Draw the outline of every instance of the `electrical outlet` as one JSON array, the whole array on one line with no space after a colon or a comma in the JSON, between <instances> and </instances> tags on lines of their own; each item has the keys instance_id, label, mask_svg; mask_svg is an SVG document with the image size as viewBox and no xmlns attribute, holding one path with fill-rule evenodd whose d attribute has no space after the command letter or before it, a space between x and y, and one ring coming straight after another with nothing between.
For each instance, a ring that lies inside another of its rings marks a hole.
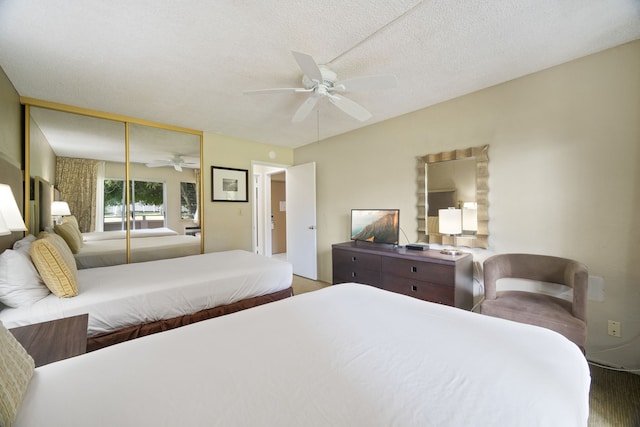
<instances>
[{"instance_id":1,"label":"electrical outlet","mask_svg":"<svg viewBox=\"0 0 640 427\"><path fill-rule=\"evenodd\" d=\"M611 320L608 320L608 335L617 337L621 337L621 326L620 322Z\"/></svg>"}]
</instances>

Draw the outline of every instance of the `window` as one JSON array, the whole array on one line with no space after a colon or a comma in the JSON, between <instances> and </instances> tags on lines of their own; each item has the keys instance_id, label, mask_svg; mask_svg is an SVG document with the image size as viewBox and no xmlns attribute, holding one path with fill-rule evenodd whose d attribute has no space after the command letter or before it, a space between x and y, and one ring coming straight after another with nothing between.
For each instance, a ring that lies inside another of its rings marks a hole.
<instances>
[{"instance_id":1,"label":"window","mask_svg":"<svg viewBox=\"0 0 640 427\"><path fill-rule=\"evenodd\" d=\"M165 182L137 180L139 181L130 181L131 215L131 229L157 228L166 226ZM125 217L126 213L124 180L112 179L104 179L104 231L126 229Z\"/></svg>"},{"instance_id":2,"label":"window","mask_svg":"<svg viewBox=\"0 0 640 427\"><path fill-rule=\"evenodd\" d=\"M197 203L196 183L190 182L181 182L180 185L181 209L181 219L186 220L196 220L198 201Z\"/></svg>"}]
</instances>

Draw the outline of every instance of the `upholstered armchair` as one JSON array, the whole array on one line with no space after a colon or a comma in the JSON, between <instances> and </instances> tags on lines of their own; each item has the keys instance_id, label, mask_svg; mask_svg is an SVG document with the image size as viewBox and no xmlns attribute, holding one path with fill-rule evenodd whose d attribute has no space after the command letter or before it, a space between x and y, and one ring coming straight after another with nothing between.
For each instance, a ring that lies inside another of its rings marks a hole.
<instances>
[{"instance_id":1,"label":"upholstered armchair","mask_svg":"<svg viewBox=\"0 0 640 427\"><path fill-rule=\"evenodd\" d=\"M569 259L550 256L527 254L500 254L489 258L483 263L485 297L480 306L480 313L547 328L560 333L584 350L587 335L586 312L588 270L583 264ZM503 278L516 278L558 284L573 288L573 297L571 301L532 291L510 290L496 292L496 282Z\"/></svg>"}]
</instances>

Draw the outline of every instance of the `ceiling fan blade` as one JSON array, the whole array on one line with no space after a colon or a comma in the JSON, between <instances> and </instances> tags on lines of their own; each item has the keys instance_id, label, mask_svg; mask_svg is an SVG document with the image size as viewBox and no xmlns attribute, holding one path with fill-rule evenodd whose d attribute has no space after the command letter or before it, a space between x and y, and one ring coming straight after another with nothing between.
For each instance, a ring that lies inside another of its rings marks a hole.
<instances>
[{"instance_id":1,"label":"ceiling fan blade","mask_svg":"<svg viewBox=\"0 0 640 427\"><path fill-rule=\"evenodd\" d=\"M360 121L365 121L372 117L371 113L363 107L351 100L340 95L336 94L328 94L329 101L333 104L339 108L344 112Z\"/></svg>"},{"instance_id":2,"label":"ceiling fan blade","mask_svg":"<svg viewBox=\"0 0 640 427\"><path fill-rule=\"evenodd\" d=\"M312 96L307 98L304 102L298 109L292 118L292 122L300 122L306 118L316 105L319 99L317 96Z\"/></svg>"},{"instance_id":3,"label":"ceiling fan blade","mask_svg":"<svg viewBox=\"0 0 640 427\"><path fill-rule=\"evenodd\" d=\"M374 76L368 76L358 77L337 82L332 89L339 92L348 91L371 90L388 89L397 87L397 78L393 75L378 75Z\"/></svg>"},{"instance_id":4,"label":"ceiling fan blade","mask_svg":"<svg viewBox=\"0 0 640 427\"><path fill-rule=\"evenodd\" d=\"M314 89L296 88L270 88L272 89L249 90L243 91L243 94L263 94L284 93L291 93L306 92L310 92Z\"/></svg>"},{"instance_id":5,"label":"ceiling fan blade","mask_svg":"<svg viewBox=\"0 0 640 427\"><path fill-rule=\"evenodd\" d=\"M175 170L179 172L182 172L182 168L180 164L175 164L173 165Z\"/></svg>"},{"instance_id":6,"label":"ceiling fan blade","mask_svg":"<svg viewBox=\"0 0 640 427\"><path fill-rule=\"evenodd\" d=\"M158 167L162 167L171 166L171 164L167 162L150 162L152 163L147 163L146 166L151 168Z\"/></svg>"},{"instance_id":7,"label":"ceiling fan blade","mask_svg":"<svg viewBox=\"0 0 640 427\"><path fill-rule=\"evenodd\" d=\"M313 58L309 55L303 53L292 51L294 57L300 68L307 77L322 83L323 79L322 74L317 64Z\"/></svg>"}]
</instances>

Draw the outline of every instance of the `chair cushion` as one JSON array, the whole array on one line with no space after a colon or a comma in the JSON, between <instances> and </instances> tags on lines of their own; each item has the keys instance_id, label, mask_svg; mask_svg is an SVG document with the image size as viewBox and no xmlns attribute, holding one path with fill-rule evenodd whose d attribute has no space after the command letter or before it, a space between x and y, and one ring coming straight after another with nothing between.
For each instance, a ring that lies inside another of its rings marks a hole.
<instances>
[{"instance_id":1,"label":"chair cushion","mask_svg":"<svg viewBox=\"0 0 640 427\"><path fill-rule=\"evenodd\" d=\"M522 291L498 291L496 300L484 300L480 307L480 313L523 323L539 326L556 331L583 348L585 344L587 331L586 323L572 315L572 303L562 299L547 295Z\"/></svg>"}]
</instances>

